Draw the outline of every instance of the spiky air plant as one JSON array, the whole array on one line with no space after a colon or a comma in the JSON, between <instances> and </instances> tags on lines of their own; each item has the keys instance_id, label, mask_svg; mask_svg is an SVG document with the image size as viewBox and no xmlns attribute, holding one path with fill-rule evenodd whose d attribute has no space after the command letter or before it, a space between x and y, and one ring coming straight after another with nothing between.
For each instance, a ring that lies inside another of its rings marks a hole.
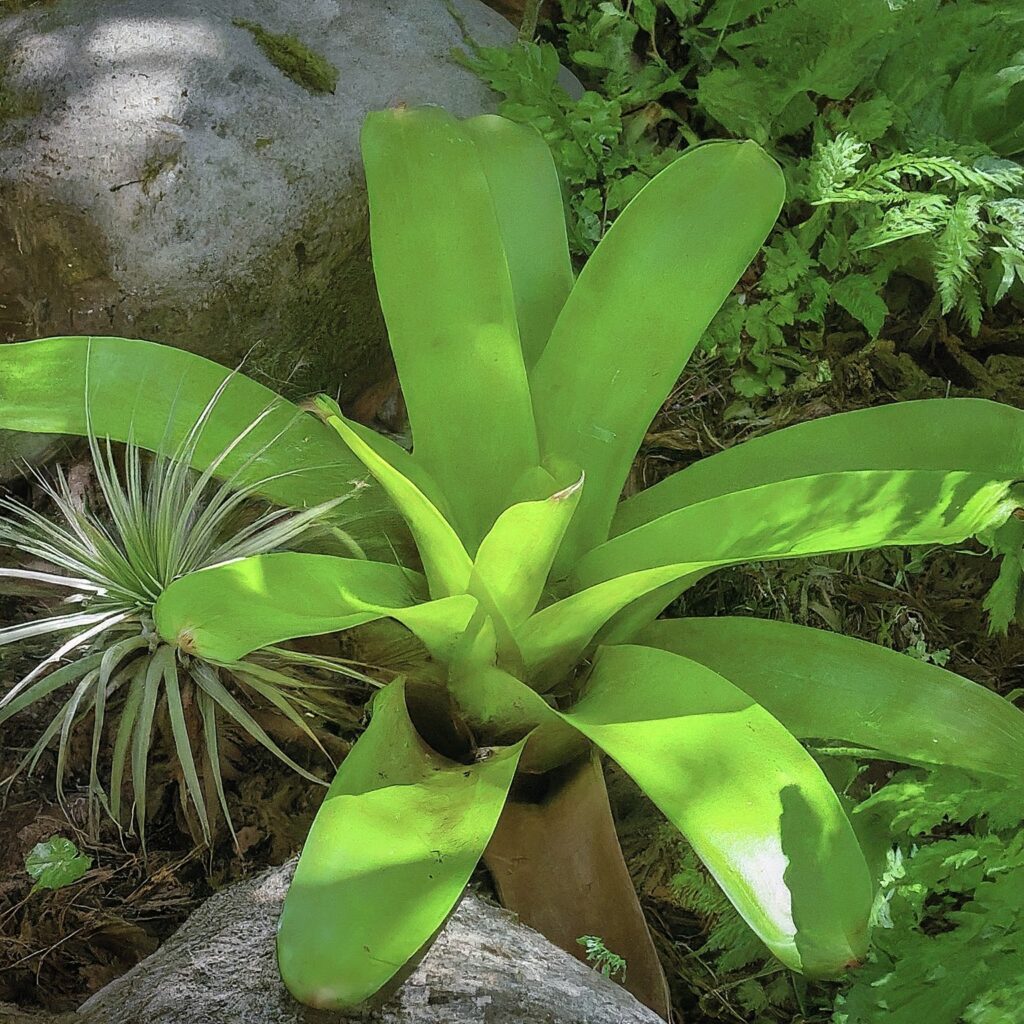
<instances>
[{"instance_id":1,"label":"spiky air plant","mask_svg":"<svg viewBox=\"0 0 1024 1024\"><path fill-rule=\"evenodd\" d=\"M73 731L85 719L92 719L88 798L90 827L95 831L102 807L120 827L133 818L141 843L145 843L148 762L156 721L166 713L186 792L205 842L211 838L210 793L201 780L202 761L229 830L235 836L220 770L219 721L231 720L294 771L317 784L322 781L291 759L245 706L251 700L282 715L327 756L304 714L321 710L335 686L312 677L311 668L371 681L346 662L275 648L246 660L222 664L196 657L160 641L151 614L157 598L172 581L197 569L294 545L314 527L329 529L326 516L344 497L301 511L272 508L253 499L266 480L242 482L262 453L254 450L227 479L214 479L229 453L246 444L256 420L200 472L190 469L206 424L215 413L226 380L171 454L150 455L129 441L121 453L88 429L95 501L77 494L60 468L52 480L35 474L53 512L47 515L9 498L0 498L0 541L25 567L0 568L0 575L54 594L57 605L49 615L0 629L0 646L52 636L61 642L0 698L0 727L19 711L61 690L70 694L8 779L36 767L45 749L57 739L56 789L61 804ZM112 735L109 780L101 783L100 764L105 729ZM129 770L135 803L126 813L123 802L124 781Z\"/></svg>"}]
</instances>

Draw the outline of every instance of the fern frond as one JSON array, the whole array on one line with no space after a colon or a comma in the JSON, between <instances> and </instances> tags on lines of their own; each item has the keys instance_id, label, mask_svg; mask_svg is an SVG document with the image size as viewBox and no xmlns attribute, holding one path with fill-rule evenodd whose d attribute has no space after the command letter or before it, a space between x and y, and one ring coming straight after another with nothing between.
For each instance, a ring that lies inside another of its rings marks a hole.
<instances>
[{"instance_id":1,"label":"fern frond","mask_svg":"<svg viewBox=\"0 0 1024 1024\"><path fill-rule=\"evenodd\" d=\"M981 196L968 194L959 197L951 209L946 224L935 241L934 264L937 287L944 314L958 306L975 334L980 326L981 305L977 282L976 269L983 256L981 242L984 230L981 215L983 200Z\"/></svg>"},{"instance_id":2,"label":"fern frond","mask_svg":"<svg viewBox=\"0 0 1024 1024\"><path fill-rule=\"evenodd\" d=\"M841 132L836 137L816 146L809 165L807 192L812 203L829 202L826 197L846 194L848 183L858 175L859 164L870 154L869 147L847 132ZM855 197L836 201L858 201Z\"/></svg>"},{"instance_id":3,"label":"fern frond","mask_svg":"<svg viewBox=\"0 0 1024 1024\"><path fill-rule=\"evenodd\" d=\"M857 252L870 250L908 238L923 235L931 235L945 224L949 215L950 201L948 197L939 193L906 193L904 202L886 207L878 218L862 226L850 237L850 249Z\"/></svg>"}]
</instances>

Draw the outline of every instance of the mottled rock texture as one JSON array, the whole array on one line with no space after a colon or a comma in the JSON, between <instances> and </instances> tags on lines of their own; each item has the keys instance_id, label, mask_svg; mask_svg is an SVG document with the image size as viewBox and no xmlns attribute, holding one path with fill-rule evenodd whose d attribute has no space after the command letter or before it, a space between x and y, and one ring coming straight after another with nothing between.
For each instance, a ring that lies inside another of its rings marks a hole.
<instances>
[{"instance_id":1,"label":"mottled rock texture","mask_svg":"<svg viewBox=\"0 0 1024 1024\"><path fill-rule=\"evenodd\" d=\"M0 8L0 342L71 333L141 337L185 347L234 366L244 359L249 373L291 395L325 388L351 397L376 379L386 355L385 335L372 280L358 136L366 111L400 103L441 103L460 116L495 108L491 93L450 56L463 37L444 0L17 0ZM477 0L452 0L473 38L491 46L515 38L515 28Z\"/></svg>"},{"instance_id":2,"label":"mottled rock texture","mask_svg":"<svg viewBox=\"0 0 1024 1024\"><path fill-rule=\"evenodd\" d=\"M232 886L210 899L157 952L91 998L78 1012L78 1024L324 1024L335 1021L370 1021L379 1024L664 1024L658 1016L638 1003L627 992L552 945L507 912L469 892L409 979L379 1007L354 1016L308 1010L291 1000L277 974L274 944L277 919L294 863Z\"/></svg>"}]
</instances>

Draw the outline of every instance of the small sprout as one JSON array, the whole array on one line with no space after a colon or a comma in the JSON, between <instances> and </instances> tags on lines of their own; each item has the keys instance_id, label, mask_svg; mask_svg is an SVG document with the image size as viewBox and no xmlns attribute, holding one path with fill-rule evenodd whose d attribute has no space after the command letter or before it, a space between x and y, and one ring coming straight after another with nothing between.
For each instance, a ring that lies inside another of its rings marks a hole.
<instances>
[{"instance_id":1,"label":"small sprout","mask_svg":"<svg viewBox=\"0 0 1024 1024\"><path fill-rule=\"evenodd\" d=\"M617 975L620 982L625 982L627 964L626 960L608 949L600 936L585 935L577 938L577 944L585 948L587 962L604 977L614 981Z\"/></svg>"},{"instance_id":2,"label":"small sprout","mask_svg":"<svg viewBox=\"0 0 1024 1024\"><path fill-rule=\"evenodd\" d=\"M35 881L31 893L41 890L54 890L66 887L78 881L92 867L92 857L80 853L73 842L63 837L57 836L37 844L27 856L25 862L25 870Z\"/></svg>"}]
</instances>

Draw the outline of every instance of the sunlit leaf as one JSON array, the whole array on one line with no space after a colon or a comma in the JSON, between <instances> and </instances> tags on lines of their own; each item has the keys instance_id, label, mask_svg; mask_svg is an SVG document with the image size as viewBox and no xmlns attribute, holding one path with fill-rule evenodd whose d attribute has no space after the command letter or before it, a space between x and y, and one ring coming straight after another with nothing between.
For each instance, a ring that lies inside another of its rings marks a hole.
<instances>
[{"instance_id":1,"label":"sunlit leaf","mask_svg":"<svg viewBox=\"0 0 1024 1024\"><path fill-rule=\"evenodd\" d=\"M117 338L60 337L0 346L0 429L86 435L88 404L94 434L168 453L176 450L220 387L228 381L195 447L192 465L202 470L247 430L246 440L222 460L220 476L237 475L238 485L264 480L258 491L276 503L296 507L318 504L352 491L352 481L367 479L365 470L332 430L260 384L190 352L149 342ZM338 522L361 522L368 527L371 517L394 514L378 488L365 488L337 511Z\"/></svg>"},{"instance_id":2,"label":"sunlit leaf","mask_svg":"<svg viewBox=\"0 0 1024 1024\"><path fill-rule=\"evenodd\" d=\"M539 461L533 414L516 319L516 306L494 201L473 139L461 123L439 108L400 108L369 113L361 135L369 198L372 254L378 290L412 428L415 457L447 494L461 537L473 549L501 511L507 494L522 472ZM480 429L487 423L501 425L500 429Z\"/></svg>"},{"instance_id":3,"label":"sunlit leaf","mask_svg":"<svg viewBox=\"0 0 1024 1024\"><path fill-rule=\"evenodd\" d=\"M636 635L636 642L674 652L707 666L750 695L798 737L834 740L877 751L885 759L930 764L942 764L1019 779L1024 775L1024 713L993 692L947 670L861 640L793 624L738 617L690 618L657 621Z\"/></svg>"},{"instance_id":4,"label":"sunlit leaf","mask_svg":"<svg viewBox=\"0 0 1024 1024\"><path fill-rule=\"evenodd\" d=\"M732 493L751 491L764 485L819 474L908 471L940 471L981 475L1009 481L1020 478L1024 469L1024 411L993 402L976 399L939 399L903 402L829 416L794 425L742 443L697 462L619 504L611 529L614 537L685 507Z\"/></svg>"},{"instance_id":5,"label":"sunlit leaf","mask_svg":"<svg viewBox=\"0 0 1024 1024\"><path fill-rule=\"evenodd\" d=\"M503 512L481 543L474 563L470 589L474 580L479 580L493 599L512 628L521 625L534 610L544 590L553 561L579 501L583 482L582 477L577 483L542 500L515 504Z\"/></svg>"},{"instance_id":6,"label":"sunlit leaf","mask_svg":"<svg viewBox=\"0 0 1024 1024\"><path fill-rule=\"evenodd\" d=\"M1016 485L1016 476L989 472L896 469L812 474L727 493L681 508L620 535L594 549L579 562L573 582L578 589L641 570L677 563L723 564L817 555L892 545L955 544L1002 523L1024 500L1024 489Z\"/></svg>"},{"instance_id":7,"label":"sunlit leaf","mask_svg":"<svg viewBox=\"0 0 1024 1024\"><path fill-rule=\"evenodd\" d=\"M604 540L630 464L652 419L718 308L729 294L774 224L785 194L779 167L753 143L709 143L689 150L647 184L618 217L580 274L530 379L543 453L576 460L587 475L587 485L563 555L567 564L582 551Z\"/></svg>"},{"instance_id":8,"label":"sunlit leaf","mask_svg":"<svg viewBox=\"0 0 1024 1024\"><path fill-rule=\"evenodd\" d=\"M193 573L174 582L163 592L155 607L155 622L162 638L185 651L222 664L235 662L252 651L292 638L335 632L387 617L396 619L416 634L433 653L443 657L460 640L478 604L467 594L434 601L428 600L422 575L395 565L316 554L285 552L248 558Z\"/></svg>"},{"instance_id":9,"label":"sunlit leaf","mask_svg":"<svg viewBox=\"0 0 1024 1024\"><path fill-rule=\"evenodd\" d=\"M859 959L865 951L873 887L862 852L834 790L795 738L771 715L730 682L704 666L675 654L637 646L602 647L584 695L564 718L615 759L689 841L748 924L787 966L811 975L834 976Z\"/></svg>"},{"instance_id":10,"label":"sunlit leaf","mask_svg":"<svg viewBox=\"0 0 1024 1024\"><path fill-rule=\"evenodd\" d=\"M408 960L430 942L455 906L498 821L522 748L511 747L471 766L450 761L426 746L408 717L403 684L395 682L376 696L371 724L344 761L313 824L285 903L278 932L278 960L285 983L295 997L310 1006L334 1009L361 1004L396 977Z\"/></svg>"},{"instance_id":11,"label":"sunlit leaf","mask_svg":"<svg viewBox=\"0 0 1024 1024\"><path fill-rule=\"evenodd\" d=\"M527 369L536 363L573 285L560 183L548 146L535 128L493 115L484 115L462 122L474 144L490 189L511 281L521 344Z\"/></svg>"},{"instance_id":12,"label":"sunlit leaf","mask_svg":"<svg viewBox=\"0 0 1024 1024\"><path fill-rule=\"evenodd\" d=\"M331 414L327 421L377 480L407 521L418 547L432 596L439 598L464 593L468 583L472 565L463 543L446 518L417 484L398 469L362 438L345 419Z\"/></svg>"}]
</instances>

